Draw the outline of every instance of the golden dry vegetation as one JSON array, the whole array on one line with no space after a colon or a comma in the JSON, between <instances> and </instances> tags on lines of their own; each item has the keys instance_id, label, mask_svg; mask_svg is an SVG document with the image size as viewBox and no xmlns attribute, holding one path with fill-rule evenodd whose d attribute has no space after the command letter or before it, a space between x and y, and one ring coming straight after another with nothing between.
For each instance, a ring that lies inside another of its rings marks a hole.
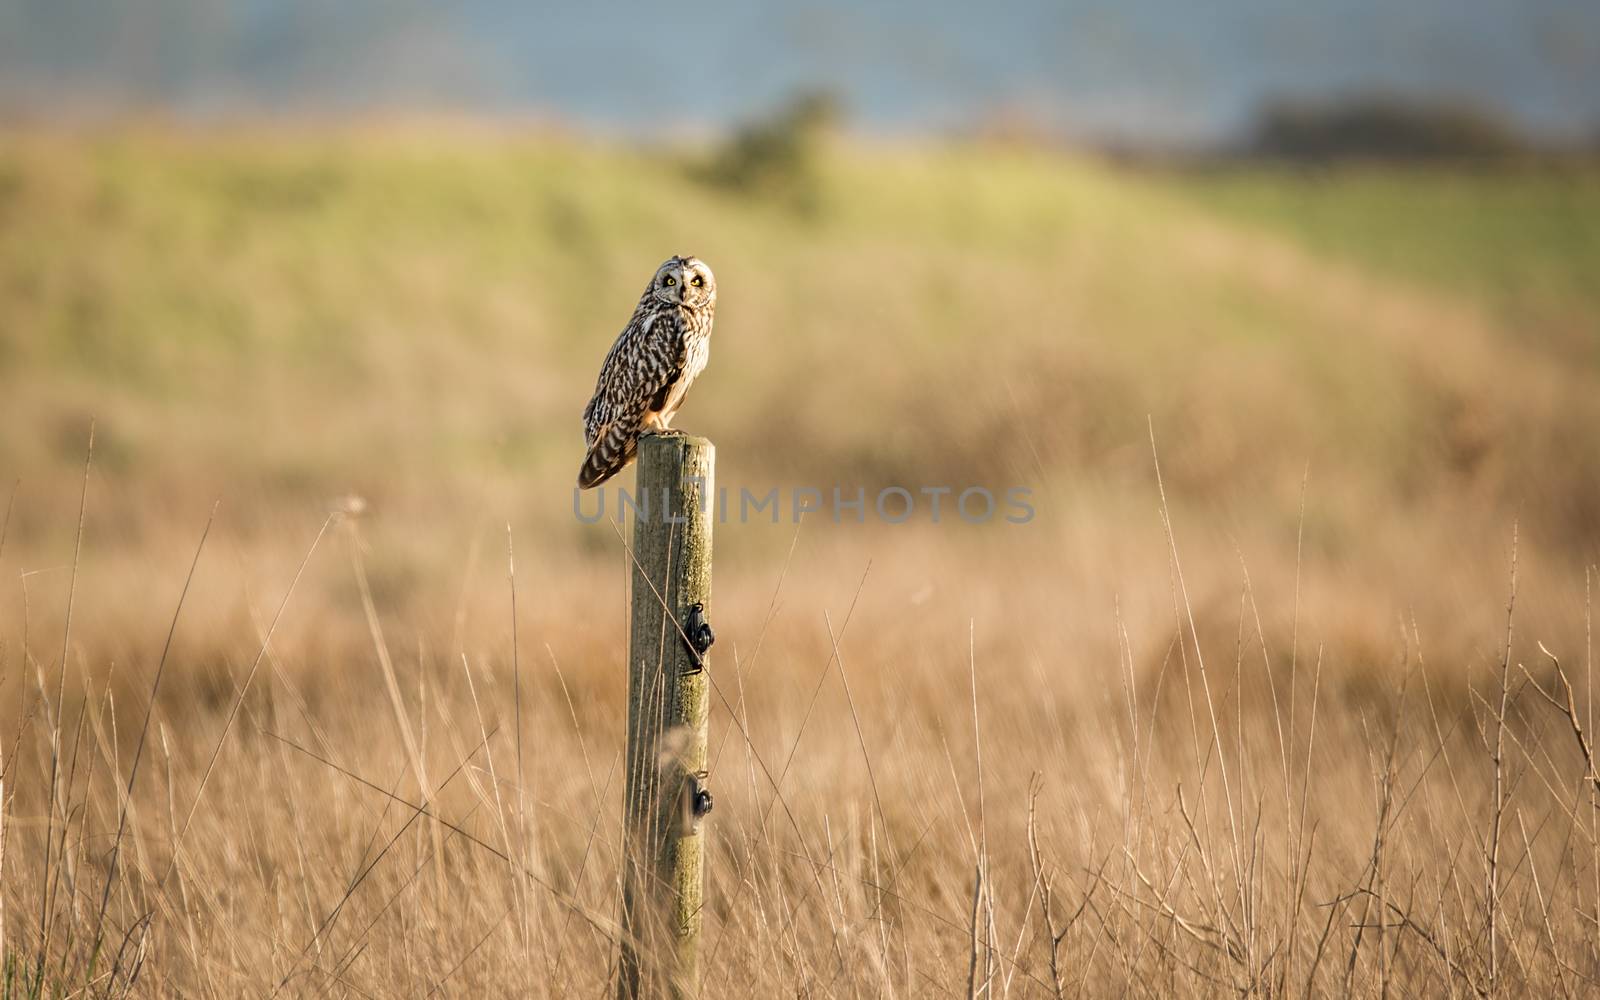
<instances>
[{"instance_id":1,"label":"golden dry vegetation","mask_svg":"<svg viewBox=\"0 0 1600 1000\"><path fill-rule=\"evenodd\" d=\"M821 156L808 206L708 184L688 154L437 123L427 127L9 134L0 139L0 753L4 753L4 996L601 996L614 973L627 576L618 528L573 517L580 412L600 358L660 258L693 251L716 267L721 293L713 361L678 422L717 441L721 484L747 489L1028 486L1037 516L1026 525L790 519L718 525L705 996L1592 995L1600 986L1600 843L1590 623L1600 518L1600 309L1582 273L1599 255L1600 183L1587 171L1382 177L1230 179L1135 173L1039 149L846 143Z\"/></svg>"}]
</instances>

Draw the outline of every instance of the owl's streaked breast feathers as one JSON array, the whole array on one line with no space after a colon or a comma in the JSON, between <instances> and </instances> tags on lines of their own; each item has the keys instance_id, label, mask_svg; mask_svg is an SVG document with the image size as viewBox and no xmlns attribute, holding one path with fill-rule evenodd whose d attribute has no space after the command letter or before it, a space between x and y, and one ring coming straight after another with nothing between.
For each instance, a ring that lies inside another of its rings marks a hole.
<instances>
[{"instance_id":1,"label":"owl's streaked breast feathers","mask_svg":"<svg viewBox=\"0 0 1600 1000\"><path fill-rule=\"evenodd\" d=\"M598 485L626 466L636 454L639 435L647 429L666 430L687 391L706 364L716 296L715 281L709 268L696 258L676 256L661 264L638 304L631 319L604 358L593 396L582 414L588 451L577 480L582 489Z\"/></svg>"}]
</instances>

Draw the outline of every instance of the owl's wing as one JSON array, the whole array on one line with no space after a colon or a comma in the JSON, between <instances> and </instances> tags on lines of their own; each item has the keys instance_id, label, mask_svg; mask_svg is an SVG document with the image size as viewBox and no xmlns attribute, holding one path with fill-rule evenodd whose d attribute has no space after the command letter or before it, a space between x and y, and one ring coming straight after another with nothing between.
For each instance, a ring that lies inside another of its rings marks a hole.
<instances>
[{"instance_id":1,"label":"owl's wing","mask_svg":"<svg viewBox=\"0 0 1600 1000\"><path fill-rule=\"evenodd\" d=\"M597 485L627 464L634 456L643 419L653 399L665 393L682 369L682 321L671 311L639 317L620 336L607 355L598 378L595 392L583 414L588 452L578 480L583 487Z\"/></svg>"},{"instance_id":2,"label":"owl's wing","mask_svg":"<svg viewBox=\"0 0 1600 1000\"><path fill-rule=\"evenodd\" d=\"M619 356L625 353L625 348L635 328L631 324L619 336L609 350L603 361L592 396L584 408L582 416L586 445L592 445L598 432L610 421L610 398L613 392L612 385L620 365Z\"/></svg>"}]
</instances>

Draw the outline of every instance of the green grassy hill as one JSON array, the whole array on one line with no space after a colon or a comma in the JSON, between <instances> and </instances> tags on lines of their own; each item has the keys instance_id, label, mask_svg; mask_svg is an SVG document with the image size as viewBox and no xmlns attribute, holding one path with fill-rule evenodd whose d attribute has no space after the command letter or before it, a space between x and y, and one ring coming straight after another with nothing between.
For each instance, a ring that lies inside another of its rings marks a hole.
<instances>
[{"instance_id":1,"label":"green grassy hill","mask_svg":"<svg viewBox=\"0 0 1600 1000\"><path fill-rule=\"evenodd\" d=\"M1309 468L1308 552L1413 600L1391 564L1405 550L1432 575L1453 564L1461 537L1503 537L1513 517L1559 567L1592 560L1600 531L1600 367L1571 363L1573 337L1593 355L1600 309L1584 276L1593 263L1593 175L1442 176L1422 173L1147 175L1047 152L982 147L849 146L829 148L816 163L809 211L762 190L736 192L702 183L695 156L539 135L377 128L338 132L9 135L0 150L0 389L7 401L0 469L23 480L12 551L28 563L57 558L71 523L55 516L77 473L89 415L99 417L98 460L122 507L103 539L133 565L182 536L218 496L243 535L277 545L271 531L354 493L366 499L398 593L422 598L464 548L416 526L509 517L554 559L613 549L611 529L573 524L570 487L581 452L578 417L602 356L658 260L674 252L696 252L717 269L721 291L713 362L679 423L720 443L722 482L735 486L1030 485L1046 498L1040 520L1050 533L1116 534L1153 496L1148 428L1155 428L1174 505L1204 513L1223 552L1238 538L1292 539ZM763 568L785 549L788 533L750 529L724 542L724 557ZM1008 538L1028 565L1050 572L1036 545ZM839 544L872 548L873 536L857 533Z\"/></svg>"},{"instance_id":2,"label":"green grassy hill","mask_svg":"<svg viewBox=\"0 0 1600 1000\"><path fill-rule=\"evenodd\" d=\"M1177 191L1229 216L1281 232L1334 259L1403 281L1415 281L1495 310L1498 320L1519 334L1542 336L1586 363L1600 364L1600 232L1600 170L1591 165L1493 169L1355 167L1323 172L1256 168L1184 173L1171 178Z\"/></svg>"}]
</instances>

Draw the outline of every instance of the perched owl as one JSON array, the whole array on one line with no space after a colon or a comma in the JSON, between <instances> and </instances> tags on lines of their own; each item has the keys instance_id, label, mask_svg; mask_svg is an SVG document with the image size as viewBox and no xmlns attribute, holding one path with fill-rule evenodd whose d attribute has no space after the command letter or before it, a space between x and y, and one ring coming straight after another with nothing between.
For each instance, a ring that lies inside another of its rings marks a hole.
<instances>
[{"instance_id":1,"label":"perched owl","mask_svg":"<svg viewBox=\"0 0 1600 1000\"><path fill-rule=\"evenodd\" d=\"M604 359L593 396L582 414L588 452L578 474L578 486L586 489L602 483L635 459L639 435L647 430L667 431L689 388L707 364L716 298L716 283L710 268L694 256L672 256L657 269L628 323Z\"/></svg>"}]
</instances>

